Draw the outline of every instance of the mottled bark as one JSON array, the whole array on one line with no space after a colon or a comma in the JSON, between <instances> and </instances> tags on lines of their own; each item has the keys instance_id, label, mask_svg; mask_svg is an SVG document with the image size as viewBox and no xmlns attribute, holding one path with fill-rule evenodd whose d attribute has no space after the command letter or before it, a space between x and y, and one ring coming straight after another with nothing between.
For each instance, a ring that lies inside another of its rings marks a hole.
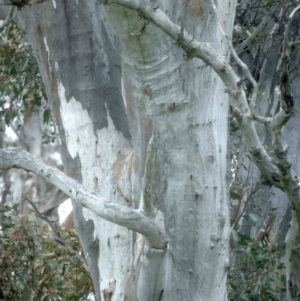
<instances>
[{"instance_id":1,"label":"mottled bark","mask_svg":"<svg viewBox=\"0 0 300 301\"><path fill-rule=\"evenodd\" d=\"M16 19L20 27L24 29L34 49L45 84L53 115L58 127L62 156L66 173L105 199L115 203L114 208L126 208L127 212L143 212L146 221L154 222L166 234L167 248L154 249L141 235L109 222L75 202L80 186L74 182L74 200L76 224L92 275L98 299L125 300L200 300L211 301L226 300L226 275L229 264L228 243L230 233L228 197L228 128L229 98L223 86L243 114L249 115L245 94L238 84L239 80L229 65L228 41L224 34L231 35L234 17L235 1L159 1L159 9L154 2L144 3L136 1L104 1L109 5L99 5L86 1L51 1L22 8L16 12ZM251 147L258 147L264 152L255 133L252 120L244 119L241 123ZM270 176L270 171L262 165ZM102 211L96 211L103 217Z\"/></svg>"}]
</instances>

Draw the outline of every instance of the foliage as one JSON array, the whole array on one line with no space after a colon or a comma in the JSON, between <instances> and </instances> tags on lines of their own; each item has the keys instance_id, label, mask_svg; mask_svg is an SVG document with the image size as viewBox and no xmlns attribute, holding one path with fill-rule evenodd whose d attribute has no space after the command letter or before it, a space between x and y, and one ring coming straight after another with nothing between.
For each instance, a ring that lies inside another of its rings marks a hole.
<instances>
[{"instance_id":1,"label":"foliage","mask_svg":"<svg viewBox=\"0 0 300 301\"><path fill-rule=\"evenodd\" d=\"M228 274L229 294L228 298L232 301L236 300L239 301L247 300L256 301L279 301L284 299L282 297L285 292L285 269L282 260L285 252L285 248L284 244L271 245L265 241L255 241L245 234L237 233L237 241L232 247L232 252L234 255L234 262L231 267Z\"/></svg>"},{"instance_id":2,"label":"foliage","mask_svg":"<svg viewBox=\"0 0 300 301\"><path fill-rule=\"evenodd\" d=\"M42 98L46 98L44 87L39 71L38 66L29 44L25 42L23 34L12 21L5 27L1 28L0 33L0 79L1 83L0 88L0 117L2 117L7 125L16 117L20 117L20 114L29 109L41 106L41 102Z\"/></svg>"},{"instance_id":3,"label":"foliage","mask_svg":"<svg viewBox=\"0 0 300 301\"><path fill-rule=\"evenodd\" d=\"M285 267L283 261L285 253L285 246L283 243L273 244L269 241L267 227L262 225L262 235L258 235L255 239L244 233L239 227L241 220L246 220L256 225L264 220L264 212L259 206L255 206L253 201L262 184L249 188L251 173L251 166L246 166L241 158L240 154L243 148L241 141L240 131L234 127L234 121L231 115L232 120L230 129L231 139L231 163L232 177L230 187L230 191L232 218L231 266L228 273L228 300L233 301L282 301L286 290ZM273 208L272 211L267 214L267 218L271 218L277 208ZM243 181L239 176L239 172L243 172L245 176Z\"/></svg>"},{"instance_id":4,"label":"foliage","mask_svg":"<svg viewBox=\"0 0 300 301\"><path fill-rule=\"evenodd\" d=\"M3 121L7 125L17 124L17 128L21 128L23 118L26 112L30 110L35 110L42 109L44 126L43 133L43 142L46 143L54 142L56 134L52 129L55 129L50 110L48 105L44 86L38 66L31 47L25 40L22 31L17 27L15 23L11 22L5 27L0 28L0 117L0 125Z\"/></svg>"},{"instance_id":5,"label":"foliage","mask_svg":"<svg viewBox=\"0 0 300 301\"><path fill-rule=\"evenodd\" d=\"M77 235L72 231L61 231L61 240L54 239L47 225L42 228L36 226L31 216L22 216L17 209L17 205L12 207L0 204L1 220L2 232L0 236L0 300L21 300L32 301L37 300L41 301L45 300L86 300L87 295L93 290L92 282L90 277L83 265L82 259L79 254L82 252ZM64 241L65 246L58 241Z\"/></svg>"},{"instance_id":6,"label":"foliage","mask_svg":"<svg viewBox=\"0 0 300 301\"><path fill-rule=\"evenodd\" d=\"M254 188L244 187L248 181L242 181L238 176L238 172L240 168L244 168L245 174L249 172L247 167L242 163L235 159L231 163L232 171L232 180L230 190L230 195L232 206L232 222L231 265L228 275L228 299L232 301L271 301L280 301L284 299L286 288L285 266L283 262L285 251L285 247L284 243L279 243L275 244L269 241L269 230L268 223L264 221L264 225L255 239L243 232L239 227L241 219L246 220L256 225L265 220L263 210L252 202L255 195L262 185L258 185ZM232 143L231 148L232 157L235 158L238 148ZM231 130L231 137L235 142L238 137L238 131ZM272 215L277 208L273 208L267 216L268 221L273 221Z\"/></svg>"}]
</instances>

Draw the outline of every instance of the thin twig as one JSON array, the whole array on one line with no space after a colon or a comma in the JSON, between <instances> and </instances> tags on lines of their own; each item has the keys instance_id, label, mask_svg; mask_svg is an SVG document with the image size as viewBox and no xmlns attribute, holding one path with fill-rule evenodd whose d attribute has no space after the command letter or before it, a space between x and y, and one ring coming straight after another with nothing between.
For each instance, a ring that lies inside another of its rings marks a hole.
<instances>
[{"instance_id":1,"label":"thin twig","mask_svg":"<svg viewBox=\"0 0 300 301\"><path fill-rule=\"evenodd\" d=\"M259 33L263 30L267 23L270 19L271 16L274 12L276 8L276 6L273 6L272 8L262 21L249 37L245 40L237 47L236 52L239 54L248 46Z\"/></svg>"},{"instance_id":2,"label":"thin twig","mask_svg":"<svg viewBox=\"0 0 300 301\"><path fill-rule=\"evenodd\" d=\"M59 243L65 247L68 251L68 252L76 257L81 261L82 261L85 266L86 264L84 257L82 256L77 252L72 249L69 245L61 236L59 231L53 224L53 222L48 219L44 214L40 213L38 209L32 201L25 197L22 201L28 201L36 213L38 217L45 221L50 227L52 230L55 236L55 241Z\"/></svg>"},{"instance_id":3,"label":"thin twig","mask_svg":"<svg viewBox=\"0 0 300 301\"><path fill-rule=\"evenodd\" d=\"M26 201L29 202L32 207L36 213L38 217L45 221L47 223L54 233L56 237L60 239L61 237L60 233L59 232L53 224L53 222L49 220L46 216L41 213L40 212L36 206L32 201L25 197L22 201ZM64 241L63 244L65 244Z\"/></svg>"},{"instance_id":4,"label":"thin twig","mask_svg":"<svg viewBox=\"0 0 300 301\"><path fill-rule=\"evenodd\" d=\"M242 69L245 74L248 78L252 84L254 88L257 87L257 83L251 74L248 68L238 56L238 55L235 49L234 49L232 44L230 40L227 38L230 51L231 51L232 55L238 64Z\"/></svg>"},{"instance_id":5,"label":"thin twig","mask_svg":"<svg viewBox=\"0 0 300 301\"><path fill-rule=\"evenodd\" d=\"M118 185L116 186L116 190L120 195L126 202L129 207L132 203L132 200L130 198L126 197L124 193L123 193Z\"/></svg>"}]
</instances>

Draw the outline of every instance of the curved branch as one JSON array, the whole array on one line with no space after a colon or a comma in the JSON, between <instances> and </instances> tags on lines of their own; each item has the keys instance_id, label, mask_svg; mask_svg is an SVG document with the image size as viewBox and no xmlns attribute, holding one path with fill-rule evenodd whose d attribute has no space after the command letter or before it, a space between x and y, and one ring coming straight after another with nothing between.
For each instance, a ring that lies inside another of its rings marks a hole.
<instances>
[{"instance_id":1,"label":"curved branch","mask_svg":"<svg viewBox=\"0 0 300 301\"><path fill-rule=\"evenodd\" d=\"M75 180L67 176L62 172L36 158L26 151L15 148L0 149L0 169L19 168L37 174L57 187L74 200L78 202L84 207L90 210L100 217L119 225L141 234L146 237L151 247L158 249L163 249L166 245L165 237L163 232L158 226L153 219L148 218L142 214L139 210L134 210L116 203L110 202L99 196Z\"/></svg>"},{"instance_id":2,"label":"curved branch","mask_svg":"<svg viewBox=\"0 0 300 301\"><path fill-rule=\"evenodd\" d=\"M228 62L226 57L219 55L216 50L212 47L210 43L199 41L185 29L173 23L167 15L159 8L155 2L136 0L103 0L102 4L109 4L114 3L137 11L141 16L150 21L158 27L169 36L175 40L190 56L199 58L211 67L220 77L225 87L225 91L229 94L235 113L235 117L239 125L239 127L248 146L252 158L264 176L275 186L284 189L278 180L279 176L277 167L263 145L257 133L245 92L241 84L240 78L235 72Z\"/></svg>"},{"instance_id":3,"label":"curved branch","mask_svg":"<svg viewBox=\"0 0 300 301\"><path fill-rule=\"evenodd\" d=\"M182 49L186 51L189 56L199 58L203 61L210 66L219 74L226 71L226 62L224 61L224 57L220 56L212 46L208 43L199 41L185 29L181 26L179 26L171 21L167 15L162 10L158 8L157 3L148 1L146 2L139 0L103 0L102 3L107 4L113 3L135 10L144 18L150 21L154 24L169 36L175 40ZM234 79L237 80L236 76Z\"/></svg>"},{"instance_id":4,"label":"curved branch","mask_svg":"<svg viewBox=\"0 0 300 301\"><path fill-rule=\"evenodd\" d=\"M149 20L177 42L180 47L186 51L189 56L199 58L211 67L219 76L223 82L226 91L230 96L233 113L248 147L251 158L261 172L268 180L274 186L286 192L297 212L300 217L300 183L299 178L291 168L287 154L287 148L285 143L282 142L280 129L275 132L275 140L280 142L275 149L275 159L271 157L263 145L259 137L254 124L254 117L268 126L266 127L274 126L275 119L261 118L252 113L247 100L245 92L241 84L240 78L229 64L226 58L218 54L216 50L212 47L210 43L198 41L188 31L172 22L167 15L159 8L155 1L131 0L102 0L102 3L107 4L114 3L137 11L143 17ZM290 15L288 27L294 14L300 8L300 4ZM286 116L278 116L280 121L285 122ZM255 91L251 101L254 105L254 98L257 92Z\"/></svg>"}]
</instances>

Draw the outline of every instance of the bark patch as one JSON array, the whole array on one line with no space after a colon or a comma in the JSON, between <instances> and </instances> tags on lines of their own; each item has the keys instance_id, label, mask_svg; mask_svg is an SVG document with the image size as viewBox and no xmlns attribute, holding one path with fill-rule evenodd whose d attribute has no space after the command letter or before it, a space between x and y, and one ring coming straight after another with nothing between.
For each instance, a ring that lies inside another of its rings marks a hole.
<instances>
[{"instance_id":1,"label":"bark patch","mask_svg":"<svg viewBox=\"0 0 300 301\"><path fill-rule=\"evenodd\" d=\"M202 1L198 0L187 0L186 6L187 10L188 13L193 16L198 16L202 18L205 17L205 5Z\"/></svg>"},{"instance_id":2,"label":"bark patch","mask_svg":"<svg viewBox=\"0 0 300 301\"><path fill-rule=\"evenodd\" d=\"M123 170L125 155L120 152L119 151L117 158L117 159L113 165L113 180L117 185L121 179L123 174Z\"/></svg>"}]
</instances>

